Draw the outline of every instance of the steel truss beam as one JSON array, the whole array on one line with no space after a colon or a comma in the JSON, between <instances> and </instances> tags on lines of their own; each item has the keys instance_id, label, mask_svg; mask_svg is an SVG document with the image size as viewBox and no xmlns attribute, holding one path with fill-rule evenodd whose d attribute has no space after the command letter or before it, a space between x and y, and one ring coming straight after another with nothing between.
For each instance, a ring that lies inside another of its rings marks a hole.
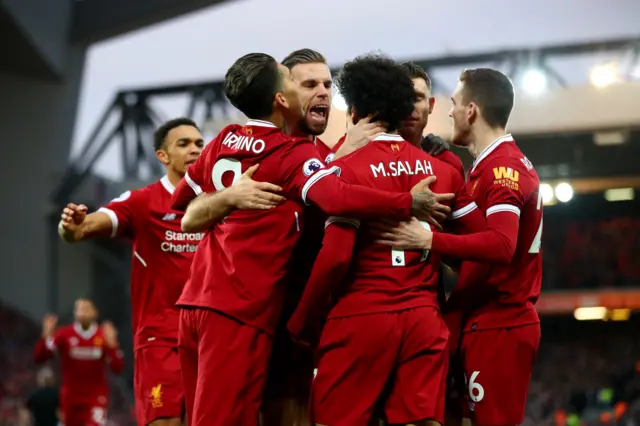
<instances>
[{"instance_id":1,"label":"steel truss beam","mask_svg":"<svg viewBox=\"0 0 640 426\"><path fill-rule=\"evenodd\" d=\"M159 176L162 172L152 148L152 136L154 128L161 123L160 114L151 107L150 101L164 97L175 95L185 95L189 97L188 105L185 115L200 123L223 121L237 115L225 98L222 81L205 81L199 83L168 86L140 88L120 91L107 109L86 142L82 151L70 164L61 183L52 196L52 201L57 205L65 204L89 175L94 165L110 145L119 141L122 146L122 161L125 178L130 179L140 178L141 169L149 170L153 176ZM469 67L480 64L506 65L507 71L513 76L522 71L524 66L529 65L534 61L561 87L566 84L562 76L550 67L548 60L555 57L563 57L598 52L630 51L637 57L640 50L640 38L622 38L605 41L559 45L532 49L512 49L476 54L451 56L414 61L429 72L441 68L456 66ZM110 126L107 124L114 115L118 117L116 123ZM443 90L444 86L434 83L434 90ZM340 69L334 68L331 72L336 73Z\"/></svg>"}]
</instances>

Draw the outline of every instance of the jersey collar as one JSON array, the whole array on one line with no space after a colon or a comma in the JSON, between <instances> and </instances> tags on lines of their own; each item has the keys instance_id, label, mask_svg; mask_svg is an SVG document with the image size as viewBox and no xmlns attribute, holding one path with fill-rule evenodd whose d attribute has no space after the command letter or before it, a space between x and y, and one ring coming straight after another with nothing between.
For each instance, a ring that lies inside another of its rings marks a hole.
<instances>
[{"instance_id":1,"label":"jersey collar","mask_svg":"<svg viewBox=\"0 0 640 426\"><path fill-rule=\"evenodd\" d=\"M399 142L405 140L399 135L394 135L383 133L381 133L372 140L375 141L395 141Z\"/></svg>"},{"instance_id":2,"label":"jersey collar","mask_svg":"<svg viewBox=\"0 0 640 426\"><path fill-rule=\"evenodd\" d=\"M253 119L246 122L245 126L264 127L273 128L277 128L277 126L272 123L268 121L260 120L255 120Z\"/></svg>"},{"instance_id":3,"label":"jersey collar","mask_svg":"<svg viewBox=\"0 0 640 426\"><path fill-rule=\"evenodd\" d=\"M167 174L160 179L160 181L165 189L171 194L173 194L175 190L175 188L168 178Z\"/></svg>"},{"instance_id":4,"label":"jersey collar","mask_svg":"<svg viewBox=\"0 0 640 426\"><path fill-rule=\"evenodd\" d=\"M507 134L492 142L489 146L482 151L475 160L472 167L471 172L475 170L477 166L483 159L487 157L499 146L503 143L508 142L514 142L513 138L511 134Z\"/></svg>"},{"instance_id":5,"label":"jersey collar","mask_svg":"<svg viewBox=\"0 0 640 426\"><path fill-rule=\"evenodd\" d=\"M74 322L73 326L76 333L85 339L89 339L94 336L97 331L98 327L96 323L91 324L91 326L86 330L84 330L80 324L81 323L75 322Z\"/></svg>"}]
</instances>

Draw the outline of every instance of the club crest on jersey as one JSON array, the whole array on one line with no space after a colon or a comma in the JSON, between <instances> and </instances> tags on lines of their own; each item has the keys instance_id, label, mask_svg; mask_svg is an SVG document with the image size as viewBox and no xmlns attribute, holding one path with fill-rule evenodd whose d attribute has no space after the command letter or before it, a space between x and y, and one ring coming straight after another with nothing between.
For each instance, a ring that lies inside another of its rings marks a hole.
<instances>
[{"instance_id":1,"label":"club crest on jersey","mask_svg":"<svg viewBox=\"0 0 640 426\"><path fill-rule=\"evenodd\" d=\"M244 130L245 134L250 136L251 135L253 134L253 130L252 128L247 126L247 127L244 128Z\"/></svg>"},{"instance_id":2,"label":"club crest on jersey","mask_svg":"<svg viewBox=\"0 0 640 426\"><path fill-rule=\"evenodd\" d=\"M400 149L400 148L399 144L395 143L390 145L392 146L391 147L392 151L399 151Z\"/></svg>"},{"instance_id":3,"label":"club crest on jersey","mask_svg":"<svg viewBox=\"0 0 640 426\"><path fill-rule=\"evenodd\" d=\"M316 172L324 167L323 163L318 159L314 158L312 158L308 160L303 164L303 172L306 177L310 176Z\"/></svg>"},{"instance_id":4,"label":"club crest on jersey","mask_svg":"<svg viewBox=\"0 0 640 426\"><path fill-rule=\"evenodd\" d=\"M159 408L163 407L162 394L162 386L163 385L159 384L156 386L152 387L150 395L151 400L151 404L153 408Z\"/></svg>"},{"instance_id":5,"label":"club crest on jersey","mask_svg":"<svg viewBox=\"0 0 640 426\"><path fill-rule=\"evenodd\" d=\"M102 346L103 342L103 340L100 336L96 336L93 341L94 345L99 347Z\"/></svg>"},{"instance_id":6,"label":"club crest on jersey","mask_svg":"<svg viewBox=\"0 0 640 426\"><path fill-rule=\"evenodd\" d=\"M478 183L477 179L473 184L471 188L470 195L473 195L475 191L478 184Z\"/></svg>"}]
</instances>

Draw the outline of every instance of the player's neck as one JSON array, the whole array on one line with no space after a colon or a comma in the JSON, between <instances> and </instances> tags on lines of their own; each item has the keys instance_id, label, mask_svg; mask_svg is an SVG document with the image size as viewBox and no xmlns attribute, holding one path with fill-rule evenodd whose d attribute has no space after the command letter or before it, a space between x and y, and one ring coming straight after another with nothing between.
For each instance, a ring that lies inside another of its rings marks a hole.
<instances>
[{"instance_id":1,"label":"player's neck","mask_svg":"<svg viewBox=\"0 0 640 426\"><path fill-rule=\"evenodd\" d=\"M469 146L469 151L475 159L476 158L495 141L501 137L505 136L506 132L504 128L496 128L484 127L473 132L472 142Z\"/></svg>"},{"instance_id":2,"label":"player's neck","mask_svg":"<svg viewBox=\"0 0 640 426\"><path fill-rule=\"evenodd\" d=\"M403 139L415 146L420 148L420 144L422 140L422 135L417 133L415 134L407 135L409 134L401 135Z\"/></svg>"},{"instance_id":3,"label":"player's neck","mask_svg":"<svg viewBox=\"0 0 640 426\"><path fill-rule=\"evenodd\" d=\"M285 130L287 126L284 117L282 113L278 111L274 111L270 116L264 118L260 118L260 120L267 121L273 124L280 129Z\"/></svg>"},{"instance_id":4,"label":"player's neck","mask_svg":"<svg viewBox=\"0 0 640 426\"><path fill-rule=\"evenodd\" d=\"M184 174L178 172L170 168L167 168L167 177L169 181L173 186L175 188L177 187L184 176Z\"/></svg>"},{"instance_id":5,"label":"player's neck","mask_svg":"<svg viewBox=\"0 0 640 426\"><path fill-rule=\"evenodd\" d=\"M86 331L90 330L95 324L95 322L92 322L87 324L83 324L77 321L76 322L77 325L81 330Z\"/></svg>"}]
</instances>

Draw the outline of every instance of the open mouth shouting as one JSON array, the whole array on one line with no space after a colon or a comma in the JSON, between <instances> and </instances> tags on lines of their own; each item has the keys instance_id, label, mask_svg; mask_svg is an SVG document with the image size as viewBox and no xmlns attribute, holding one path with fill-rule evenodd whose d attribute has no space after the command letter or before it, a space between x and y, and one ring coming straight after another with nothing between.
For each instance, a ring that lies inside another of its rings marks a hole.
<instances>
[{"instance_id":1,"label":"open mouth shouting","mask_svg":"<svg viewBox=\"0 0 640 426\"><path fill-rule=\"evenodd\" d=\"M327 123L329 111L329 106L325 104L320 104L310 107L309 110L308 117L311 123L316 124L323 125Z\"/></svg>"}]
</instances>

